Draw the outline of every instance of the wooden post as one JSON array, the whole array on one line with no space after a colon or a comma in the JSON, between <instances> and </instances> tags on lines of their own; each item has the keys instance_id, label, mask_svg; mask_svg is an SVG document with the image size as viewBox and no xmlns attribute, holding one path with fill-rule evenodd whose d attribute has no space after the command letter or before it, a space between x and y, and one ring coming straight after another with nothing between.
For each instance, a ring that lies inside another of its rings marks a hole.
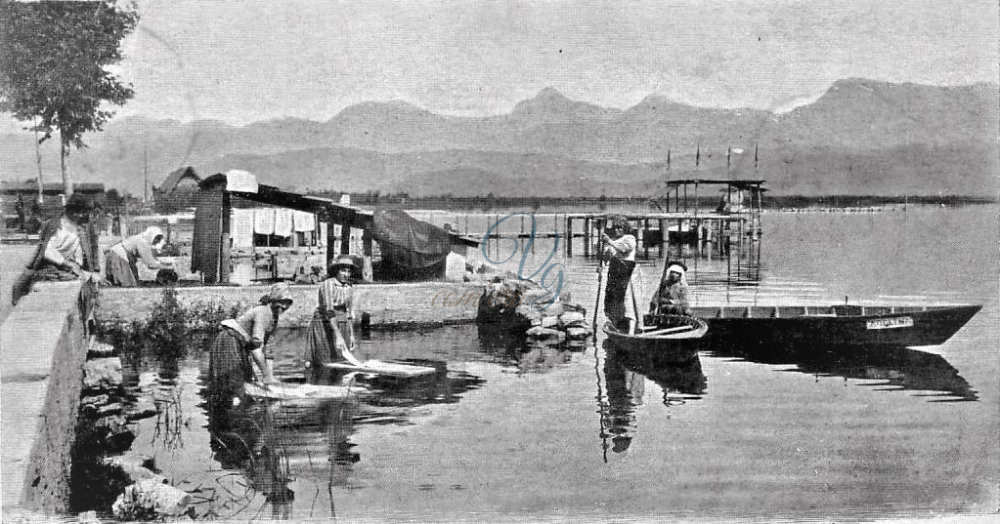
<instances>
[{"instance_id":1,"label":"wooden post","mask_svg":"<svg viewBox=\"0 0 1000 524\"><path fill-rule=\"evenodd\" d=\"M372 264L373 250L373 237L370 229L365 228L363 232L362 240L363 250L362 280L365 282L373 282L373 268Z\"/></svg>"},{"instance_id":2,"label":"wooden post","mask_svg":"<svg viewBox=\"0 0 1000 524\"><path fill-rule=\"evenodd\" d=\"M572 254L573 240L573 218L567 214L565 219L566 227L565 225L566 239L565 237L566 245L566 256L571 258Z\"/></svg>"},{"instance_id":3,"label":"wooden post","mask_svg":"<svg viewBox=\"0 0 1000 524\"><path fill-rule=\"evenodd\" d=\"M331 217L327 222L326 245L326 268L323 270L328 270L335 257L335 242L336 238L335 229L335 224Z\"/></svg>"},{"instance_id":4,"label":"wooden post","mask_svg":"<svg viewBox=\"0 0 1000 524\"><path fill-rule=\"evenodd\" d=\"M643 229L642 233L644 250L644 257L648 259L649 257L649 245L645 238L647 233L649 230L649 218L645 218L643 221Z\"/></svg>"},{"instance_id":5,"label":"wooden post","mask_svg":"<svg viewBox=\"0 0 1000 524\"><path fill-rule=\"evenodd\" d=\"M591 248L591 240L590 235L592 224L590 216L589 217L584 218L584 229L583 233L584 245L584 256L590 256Z\"/></svg>"},{"instance_id":6,"label":"wooden post","mask_svg":"<svg viewBox=\"0 0 1000 524\"><path fill-rule=\"evenodd\" d=\"M352 228L348 223L344 223L341 227L341 239L340 254L350 254L351 234Z\"/></svg>"},{"instance_id":7,"label":"wooden post","mask_svg":"<svg viewBox=\"0 0 1000 524\"><path fill-rule=\"evenodd\" d=\"M661 218L658 222L659 231L661 235L661 242L658 247L658 255L661 259L664 255L664 247L667 243L666 228L666 221Z\"/></svg>"},{"instance_id":8,"label":"wooden post","mask_svg":"<svg viewBox=\"0 0 1000 524\"><path fill-rule=\"evenodd\" d=\"M221 245L219 264L218 283L229 283L231 271L231 253L230 216L232 208L231 201L231 196L227 191L223 191L222 196L221 236L222 240Z\"/></svg>"}]
</instances>

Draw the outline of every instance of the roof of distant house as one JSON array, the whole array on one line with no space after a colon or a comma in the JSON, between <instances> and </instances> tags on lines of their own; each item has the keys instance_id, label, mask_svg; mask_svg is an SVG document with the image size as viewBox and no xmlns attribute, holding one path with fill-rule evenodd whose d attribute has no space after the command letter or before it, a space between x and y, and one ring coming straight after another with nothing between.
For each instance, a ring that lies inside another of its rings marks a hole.
<instances>
[{"instance_id":1,"label":"roof of distant house","mask_svg":"<svg viewBox=\"0 0 1000 524\"><path fill-rule=\"evenodd\" d=\"M201 183L201 179L197 174L193 168L189 166L189 167L180 168L169 174L161 185L156 188L158 190L162 192L171 192L175 190L180 182L185 178L191 178L197 183Z\"/></svg>"}]
</instances>

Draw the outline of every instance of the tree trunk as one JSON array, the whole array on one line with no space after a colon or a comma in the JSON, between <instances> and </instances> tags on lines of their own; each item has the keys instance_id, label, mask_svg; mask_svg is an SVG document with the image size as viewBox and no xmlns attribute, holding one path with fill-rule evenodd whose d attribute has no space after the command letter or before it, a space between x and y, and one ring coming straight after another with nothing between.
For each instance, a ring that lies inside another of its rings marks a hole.
<instances>
[{"instance_id":1,"label":"tree trunk","mask_svg":"<svg viewBox=\"0 0 1000 524\"><path fill-rule=\"evenodd\" d=\"M37 200L40 207L43 203L43 182L42 159L40 149L40 145L37 126L34 131L35 135L36 156L36 160L38 172L37 184L38 186L38 191Z\"/></svg>"},{"instance_id":2,"label":"tree trunk","mask_svg":"<svg viewBox=\"0 0 1000 524\"><path fill-rule=\"evenodd\" d=\"M73 193L73 186L68 174L66 159L68 155L69 145L61 136L60 158L61 164L61 172L64 189L64 194L67 200Z\"/></svg>"}]
</instances>

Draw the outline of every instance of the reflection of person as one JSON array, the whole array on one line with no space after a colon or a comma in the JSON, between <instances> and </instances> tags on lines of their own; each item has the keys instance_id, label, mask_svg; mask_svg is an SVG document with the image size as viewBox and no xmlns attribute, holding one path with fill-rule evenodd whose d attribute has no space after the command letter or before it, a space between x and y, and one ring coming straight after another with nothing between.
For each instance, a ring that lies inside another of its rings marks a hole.
<instances>
[{"instance_id":1,"label":"reflection of person","mask_svg":"<svg viewBox=\"0 0 1000 524\"><path fill-rule=\"evenodd\" d=\"M350 351L354 348L355 340L353 330L353 287L351 283L352 275L357 267L348 255L341 255L334 260L329 269L330 277L321 283L318 290L318 306L311 322L308 337L309 356L314 378L321 378L325 373L325 364L332 362L345 360L356 365L361 364Z\"/></svg>"},{"instance_id":2,"label":"reflection of person","mask_svg":"<svg viewBox=\"0 0 1000 524\"><path fill-rule=\"evenodd\" d=\"M273 355L268 343L271 335L274 331L280 314L288 309L292 303L287 284L275 284L268 293L260 299L260 304L251 308L236 318L226 320L221 323L222 329L213 342L210 351L209 376L213 397L229 401L242 396L244 383L254 380L254 365L256 365L262 380L266 384L275 382L273 374Z\"/></svg>"},{"instance_id":3,"label":"reflection of person","mask_svg":"<svg viewBox=\"0 0 1000 524\"><path fill-rule=\"evenodd\" d=\"M613 348L608 353L605 361L604 370L608 401L607 416L603 421L603 428L611 437L613 453L621 453L628 450L632 440L630 430L634 429L635 421L635 407L642 403L642 397L644 393L644 377L627 369Z\"/></svg>"},{"instance_id":4,"label":"reflection of person","mask_svg":"<svg viewBox=\"0 0 1000 524\"><path fill-rule=\"evenodd\" d=\"M142 233L127 237L110 248L106 255L105 269L107 282L112 286L129 287L137 287L139 282L139 275L137 265L138 260L142 260L143 264L152 270L158 270L166 264L162 264L153 253L153 246L159 243L164 237L162 230L155 226L150 226Z\"/></svg>"},{"instance_id":5,"label":"reflection of person","mask_svg":"<svg viewBox=\"0 0 1000 524\"><path fill-rule=\"evenodd\" d=\"M62 216L46 221L43 225L39 234L39 243L25 270L14 283L12 293L12 300L15 305L20 298L30 292L35 281L68 281L84 278L97 279L93 276L99 269L96 254L96 233L90 223L91 214L94 210L94 204L77 192L68 199Z\"/></svg>"},{"instance_id":6,"label":"reflection of person","mask_svg":"<svg viewBox=\"0 0 1000 524\"><path fill-rule=\"evenodd\" d=\"M668 262L667 277L661 282L658 290L650 304L650 314L655 315L685 315L689 316L693 313L690 308L688 297L688 287L685 276L686 266L679 262Z\"/></svg>"},{"instance_id":7,"label":"reflection of person","mask_svg":"<svg viewBox=\"0 0 1000 524\"><path fill-rule=\"evenodd\" d=\"M602 254L608 261L608 273L604 305L605 314L609 322L618 329L623 330L627 329L628 321L625 315L625 303L626 293L635 264L635 257L637 242L632 230L631 225L625 217L620 215L610 217L607 231L602 231L601 238L605 246Z\"/></svg>"}]
</instances>

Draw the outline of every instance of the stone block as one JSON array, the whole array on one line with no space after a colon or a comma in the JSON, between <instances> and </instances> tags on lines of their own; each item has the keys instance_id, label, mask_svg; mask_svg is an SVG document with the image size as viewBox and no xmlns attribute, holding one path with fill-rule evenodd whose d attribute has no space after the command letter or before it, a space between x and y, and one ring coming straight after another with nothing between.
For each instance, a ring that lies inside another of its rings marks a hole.
<instances>
[{"instance_id":1,"label":"stone block","mask_svg":"<svg viewBox=\"0 0 1000 524\"><path fill-rule=\"evenodd\" d=\"M120 359L116 357L100 358L87 361L84 365L83 381L84 389L91 390L109 390L116 389L122 385L122 367Z\"/></svg>"},{"instance_id":2,"label":"stone block","mask_svg":"<svg viewBox=\"0 0 1000 524\"><path fill-rule=\"evenodd\" d=\"M129 521L156 520L164 518L181 516L187 509L191 501L191 496L182 490L155 480L149 479L140 481L127 487L112 506L112 512L116 519Z\"/></svg>"}]
</instances>

